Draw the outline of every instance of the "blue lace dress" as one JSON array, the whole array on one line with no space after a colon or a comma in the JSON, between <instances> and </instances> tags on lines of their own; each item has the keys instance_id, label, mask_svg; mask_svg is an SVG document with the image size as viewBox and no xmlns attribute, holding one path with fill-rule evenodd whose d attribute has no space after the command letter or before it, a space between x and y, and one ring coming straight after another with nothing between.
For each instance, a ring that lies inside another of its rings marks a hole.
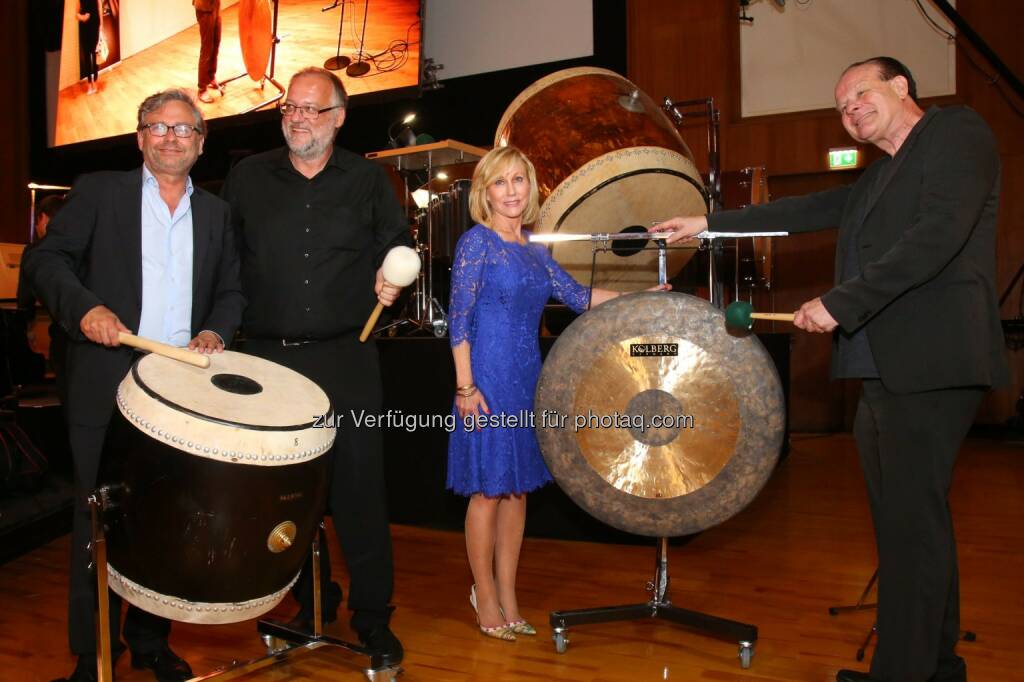
<instances>
[{"instance_id":1,"label":"blue lace dress","mask_svg":"<svg viewBox=\"0 0 1024 682\"><path fill-rule=\"evenodd\" d=\"M543 307L552 295L577 312L583 312L589 304L590 290L580 285L555 262L544 245L507 242L486 226L476 225L459 239L453 264L450 312L450 339L452 347L469 340L473 379L491 411L487 425L468 431L455 411L457 426L449 438L447 487L458 494L468 496L478 492L491 497L509 494L520 494L539 488L552 480L541 454L532 424L521 417L532 414L535 389L540 374L539 325Z\"/></svg>"}]
</instances>

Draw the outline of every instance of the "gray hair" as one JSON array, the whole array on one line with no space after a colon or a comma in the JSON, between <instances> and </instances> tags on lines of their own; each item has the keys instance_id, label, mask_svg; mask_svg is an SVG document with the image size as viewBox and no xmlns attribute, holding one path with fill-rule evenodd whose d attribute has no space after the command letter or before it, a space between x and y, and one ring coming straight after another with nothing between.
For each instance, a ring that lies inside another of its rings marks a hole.
<instances>
[{"instance_id":1,"label":"gray hair","mask_svg":"<svg viewBox=\"0 0 1024 682\"><path fill-rule=\"evenodd\" d=\"M290 90L292 84L296 78L303 76L319 76L327 79L333 88L337 104L343 108L347 108L348 97L347 92L342 81L336 74L329 70L315 66L309 66L300 70L293 75L290 80L288 89Z\"/></svg>"},{"instance_id":2,"label":"gray hair","mask_svg":"<svg viewBox=\"0 0 1024 682\"><path fill-rule=\"evenodd\" d=\"M149 96L139 105L137 119L137 130L141 130L145 122L145 116L159 109L169 102L174 101L182 102L192 110L195 121L195 126L199 131L200 135L206 136L206 125L201 112L189 94L181 89L168 89Z\"/></svg>"}]
</instances>

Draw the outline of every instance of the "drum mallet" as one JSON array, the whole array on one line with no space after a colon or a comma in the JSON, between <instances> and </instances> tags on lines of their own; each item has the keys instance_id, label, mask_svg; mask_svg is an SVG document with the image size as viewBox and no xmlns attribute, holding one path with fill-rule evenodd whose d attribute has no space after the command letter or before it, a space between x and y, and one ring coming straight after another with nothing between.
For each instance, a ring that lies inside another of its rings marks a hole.
<instances>
[{"instance_id":1,"label":"drum mallet","mask_svg":"<svg viewBox=\"0 0 1024 682\"><path fill-rule=\"evenodd\" d=\"M209 367L210 359L207 355L162 343L151 339L140 337L124 332L119 332L119 340L121 344L180 361L204 369Z\"/></svg>"},{"instance_id":2,"label":"drum mallet","mask_svg":"<svg viewBox=\"0 0 1024 682\"><path fill-rule=\"evenodd\" d=\"M414 249L404 246L398 246L391 249L387 254L381 266L383 278L388 283L400 287L405 287L414 282L419 274L421 266L420 258ZM384 307L382 303L378 302L366 323L359 337L359 342L365 342L373 329Z\"/></svg>"},{"instance_id":3,"label":"drum mallet","mask_svg":"<svg viewBox=\"0 0 1024 682\"><path fill-rule=\"evenodd\" d=\"M726 326L738 329L751 330L754 319L784 321L792 322L794 318L795 313L758 313L754 312L751 303L744 301L735 301L727 306L725 313Z\"/></svg>"}]
</instances>

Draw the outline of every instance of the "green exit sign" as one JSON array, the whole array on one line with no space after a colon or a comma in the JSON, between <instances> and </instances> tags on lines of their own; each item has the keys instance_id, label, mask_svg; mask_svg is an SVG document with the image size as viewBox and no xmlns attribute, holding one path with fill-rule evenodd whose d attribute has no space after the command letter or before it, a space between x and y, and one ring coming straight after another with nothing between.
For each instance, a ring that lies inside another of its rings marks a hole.
<instances>
[{"instance_id":1,"label":"green exit sign","mask_svg":"<svg viewBox=\"0 0 1024 682\"><path fill-rule=\"evenodd\" d=\"M838 170L856 168L859 166L859 150L856 148L836 148L828 150L828 162L830 170Z\"/></svg>"}]
</instances>

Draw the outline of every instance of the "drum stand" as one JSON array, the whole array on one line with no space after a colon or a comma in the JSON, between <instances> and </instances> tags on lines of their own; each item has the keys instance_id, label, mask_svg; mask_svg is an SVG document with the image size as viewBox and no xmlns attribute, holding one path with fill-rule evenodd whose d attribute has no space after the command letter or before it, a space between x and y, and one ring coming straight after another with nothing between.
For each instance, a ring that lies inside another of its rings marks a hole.
<instances>
[{"instance_id":1,"label":"drum stand","mask_svg":"<svg viewBox=\"0 0 1024 682\"><path fill-rule=\"evenodd\" d=\"M830 616L834 616L845 613L878 608L878 602L864 603L878 579L878 569L876 568L856 603L852 605L831 606L828 610ZM877 635L877 621L871 627L861 645L856 651L856 659L859 663L864 659L866 651L871 641ZM968 630L960 630L959 640L970 642L976 641L976 633Z\"/></svg>"},{"instance_id":2,"label":"drum stand","mask_svg":"<svg viewBox=\"0 0 1024 682\"><path fill-rule=\"evenodd\" d=\"M403 671L399 665L384 666L380 654L365 647L323 634L319 575L320 571L320 533L316 532L312 544L313 564L314 608L313 633L300 632L273 621L259 620L257 628L268 651L268 656L243 662L235 662L222 668L192 678L191 682L196 682L215 679L227 680L247 675L255 671L289 661L324 647L340 648L370 658L369 666L361 670L370 682L391 682ZM96 573L98 602L97 637L99 652L97 659L97 682L113 682L113 664L109 620L109 605L107 564L102 512L109 503L109 489L101 486L88 499L90 511L92 536L90 546L92 553L92 564Z\"/></svg>"},{"instance_id":3,"label":"drum stand","mask_svg":"<svg viewBox=\"0 0 1024 682\"><path fill-rule=\"evenodd\" d=\"M552 629L555 648L558 653L565 653L570 641L566 634L570 626L641 619L647 617L667 620L713 636L738 641L740 665L745 669L750 667L758 634L757 626L742 623L678 607L672 604L668 597L669 580L668 569L667 538L663 537L658 540L654 581L647 583L647 589L653 596L647 603L552 612L549 619Z\"/></svg>"}]
</instances>

